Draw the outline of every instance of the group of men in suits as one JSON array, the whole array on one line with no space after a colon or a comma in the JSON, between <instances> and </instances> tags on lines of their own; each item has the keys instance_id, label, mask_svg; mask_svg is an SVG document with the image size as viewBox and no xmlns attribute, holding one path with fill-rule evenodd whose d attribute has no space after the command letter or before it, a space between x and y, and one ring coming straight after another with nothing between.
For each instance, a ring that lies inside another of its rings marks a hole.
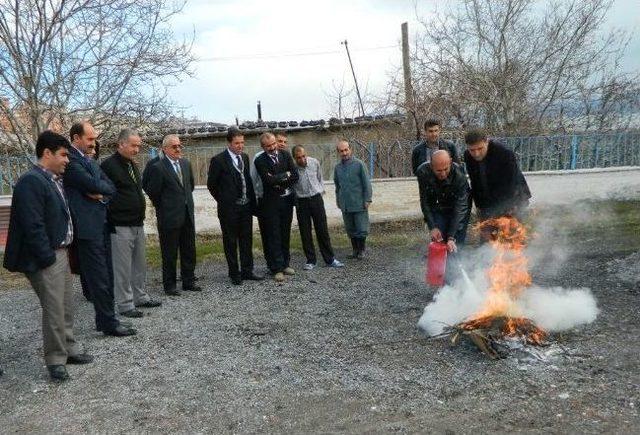
<instances>
[{"instance_id":1,"label":"group of men in suits","mask_svg":"<svg viewBox=\"0 0 640 435\"><path fill-rule=\"evenodd\" d=\"M144 223L146 207L143 185L156 208L163 263L163 283L166 294L179 295L176 285L176 256L180 251L182 290L201 291L195 283L195 230L193 206L193 176L189 162L181 158L181 144L177 136L167 136L162 143L165 158L156 160L146 168L144 181L134 160L140 150L141 138L137 132L126 128L119 133L116 151L99 165L96 159L96 131L89 122L78 122L71 127L68 138L51 131L45 131L37 138L36 149L37 163L17 181L13 193L9 229L4 258L4 267L10 271L25 273L39 299L42 309L43 348L47 367L52 379L62 381L68 379L67 364L85 364L93 361L93 357L81 351L73 333L72 270L80 275L83 292L94 306L96 329L107 336L122 337L134 335L138 332L121 317L135 318L145 316L140 309L160 306L161 302L150 297L145 289L146 265Z\"/></svg>"},{"instance_id":2,"label":"group of men in suits","mask_svg":"<svg viewBox=\"0 0 640 435\"><path fill-rule=\"evenodd\" d=\"M98 165L96 149L97 130L87 121L72 125L68 138L51 131L42 132L36 143L37 165L20 177L14 188L8 236L3 266L11 271L24 273L39 298L42 309L43 348L47 367L52 380L68 380L67 364L85 364L93 361L93 357L81 351L73 333L72 272L79 274L84 294L94 307L96 329L108 336L122 337L138 333L123 317L137 318L145 315L140 309L160 306L161 302L150 297L145 289L146 271L144 222L146 208L145 191L155 208L162 261L162 280L165 293L174 297L183 294L177 288L177 260L179 254L182 291L201 291L195 276L194 178L191 163L182 157L182 145L177 135L164 136L161 154L147 163L142 176L135 160L141 145L140 134L127 128L120 132L114 153ZM239 130L230 129L227 136L228 148L211 159L207 185L217 205L229 275L233 284L265 279L254 271L252 248L254 214L258 217L267 267L279 283L296 272L290 265L290 235L294 205L298 204L298 215L307 271L315 267L316 259L311 229L314 225L323 260L331 267L344 267L333 254L322 197L324 189L319 162L306 154L304 147L296 146L294 159L286 148L287 135L267 133L260 135L262 150L251 162L244 151L244 137ZM354 258L362 258L369 217L361 217L371 201L371 186L361 161L352 158L348 142L342 141L337 145L344 168L337 172L337 199L351 238L362 238L362 248L354 242Z\"/></svg>"},{"instance_id":3,"label":"group of men in suits","mask_svg":"<svg viewBox=\"0 0 640 435\"><path fill-rule=\"evenodd\" d=\"M243 280L260 280L264 278L254 272L252 251L253 215L257 216L267 266L275 281L284 282L286 276L297 273L290 263L290 237L294 207L296 207L303 248L307 261L302 269L311 270L316 266L316 257L312 234L312 225L315 229L322 257L328 267L343 268L343 263L336 259L331 244L323 201L324 185L320 166L317 160L307 156L303 146L295 146L293 156L287 149L287 137L282 131L275 134L268 132L262 134L259 139L262 150L255 155L251 164L244 150L244 135L239 129L229 129L227 136L227 149L212 158L209 167L207 186L218 205L218 215L223 236L223 244L228 267L229 278L233 284L240 285ZM238 247L240 252L240 261L238 261Z\"/></svg>"}]
</instances>

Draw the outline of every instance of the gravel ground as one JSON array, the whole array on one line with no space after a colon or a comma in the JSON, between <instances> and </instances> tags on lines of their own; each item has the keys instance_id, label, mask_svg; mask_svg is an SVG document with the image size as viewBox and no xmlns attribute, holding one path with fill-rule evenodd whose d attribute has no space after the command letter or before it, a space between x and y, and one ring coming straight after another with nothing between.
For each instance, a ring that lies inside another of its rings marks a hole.
<instances>
[{"instance_id":1,"label":"gravel ground","mask_svg":"<svg viewBox=\"0 0 640 435\"><path fill-rule=\"evenodd\" d=\"M592 288L602 310L595 324L554 337L566 351L549 361L532 362L512 357L492 362L468 343L451 348L446 340L426 340L417 334L416 323L432 294L424 287L419 233L413 243L398 247L373 247L365 261L348 261L345 270L323 268L300 273L281 286L271 281L228 286L224 264L210 261L197 267L205 292L169 299L160 295L157 272L149 275L150 289L165 302L161 308L147 310L149 316L134 321L141 334L130 338L106 338L92 330L92 307L78 295L76 335L97 361L89 365L68 367L73 380L61 385L49 383L42 361L38 302L22 279L0 293L0 357L6 373L0 380L0 432L8 432L286 432L417 432L472 433L482 432L627 433L640 431L640 395L638 286L617 277L607 265L629 256L631 252L610 252L603 243L584 248L551 275L534 270L534 283ZM294 266L302 266L301 255L294 255Z\"/></svg>"}]
</instances>

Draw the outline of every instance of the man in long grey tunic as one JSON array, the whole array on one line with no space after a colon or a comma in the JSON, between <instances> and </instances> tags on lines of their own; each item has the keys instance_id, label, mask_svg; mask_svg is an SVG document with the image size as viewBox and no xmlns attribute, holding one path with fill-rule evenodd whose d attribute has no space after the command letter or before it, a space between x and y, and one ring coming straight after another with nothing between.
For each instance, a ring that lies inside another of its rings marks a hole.
<instances>
[{"instance_id":1,"label":"man in long grey tunic","mask_svg":"<svg viewBox=\"0 0 640 435\"><path fill-rule=\"evenodd\" d=\"M337 144L337 151L341 160L336 166L334 172L334 178L337 206L342 212L345 229L351 240L353 253L349 258L363 259L366 245L366 240L369 230L369 223L368 208L372 201L372 187L364 163L360 160L352 156L352 151L347 140L340 140Z\"/></svg>"}]
</instances>

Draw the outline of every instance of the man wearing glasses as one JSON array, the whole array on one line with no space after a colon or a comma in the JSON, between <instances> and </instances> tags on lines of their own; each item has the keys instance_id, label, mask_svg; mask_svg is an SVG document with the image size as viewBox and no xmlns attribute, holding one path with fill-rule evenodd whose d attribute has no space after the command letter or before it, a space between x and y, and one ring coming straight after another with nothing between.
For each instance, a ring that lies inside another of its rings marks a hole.
<instances>
[{"instance_id":1,"label":"man wearing glasses","mask_svg":"<svg viewBox=\"0 0 640 435\"><path fill-rule=\"evenodd\" d=\"M168 135L163 138L162 147L164 157L154 162L146 173L146 178L143 182L144 189L155 207L162 260L163 287L166 294L176 296L181 294L177 289L177 278L176 274L177 256L179 251L182 285L182 291L202 291L201 287L195 285L195 276L194 272L196 262L194 205L193 198L194 182L193 173L190 162L182 156L182 147L179 136L174 135Z\"/></svg>"}]
</instances>

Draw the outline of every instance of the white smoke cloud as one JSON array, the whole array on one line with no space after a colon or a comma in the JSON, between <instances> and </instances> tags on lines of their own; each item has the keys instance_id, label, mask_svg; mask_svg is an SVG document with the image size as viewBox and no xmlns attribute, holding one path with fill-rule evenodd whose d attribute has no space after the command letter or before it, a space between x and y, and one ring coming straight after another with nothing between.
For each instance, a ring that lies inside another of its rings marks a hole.
<instances>
[{"instance_id":1,"label":"white smoke cloud","mask_svg":"<svg viewBox=\"0 0 640 435\"><path fill-rule=\"evenodd\" d=\"M431 336L442 333L447 326L452 326L467 318L478 310L484 300L486 291L479 291L478 289L486 289L487 285L485 281L480 274L477 279L477 283L472 284L471 281L457 281L455 286L443 286L434 297L434 301L426 306L422 315L418 323L418 327L427 334Z\"/></svg>"},{"instance_id":2,"label":"white smoke cloud","mask_svg":"<svg viewBox=\"0 0 640 435\"><path fill-rule=\"evenodd\" d=\"M496 251L487 243L476 249L466 251L462 259L458 259L462 267L454 275L458 274L462 277L451 285L445 286L434 296L434 300L426 306L417 326L428 335L438 335L448 326L452 326L470 318L483 307L489 286L486 274L495 257ZM591 222L595 219L614 219L613 212L603 207L595 207L590 203L576 204L565 209L541 211L532 215L533 230L524 254L528 261L528 271L535 271L532 275L535 282L535 276L552 278L565 268L573 253L570 232L585 222ZM596 300L589 288L568 288L556 287L544 288L534 283L532 286L525 289L509 309L509 315L528 318L540 327L549 332L557 332L593 322L599 313ZM448 267L459 268L456 262L449 261Z\"/></svg>"},{"instance_id":3,"label":"white smoke cloud","mask_svg":"<svg viewBox=\"0 0 640 435\"><path fill-rule=\"evenodd\" d=\"M595 320L599 312L596 301L589 288L571 289L566 289L558 287L551 288L531 287L526 290L518 301L518 305L522 310L525 317L531 319L535 324L548 331L553 332L568 330L578 325L591 323Z\"/></svg>"},{"instance_id":4,"label":"white smoke cloud","mask_svg":"<svg viewBox=\"0 0 640 435\"><path fill-rule=\"evenodd\" d=\"M520 297L515 302L515 310L519 312L521 316L531 320L537 325L549 332L557 332L570 329L577 326L590 323L594 321L599 311L596 301L589 288L567 289L559 287L547 288L533 286L524 290ZM431 336L441 334L446 327L454 325L468 318L477 312L482 306L487 293L488 284L485 278L483 269L476 269L470 278L463 273L463 279L458 280L453 286L444 286L435 296L433 302L426 306L417 326L427 334Z\"/></svg>"}]
</instances>

